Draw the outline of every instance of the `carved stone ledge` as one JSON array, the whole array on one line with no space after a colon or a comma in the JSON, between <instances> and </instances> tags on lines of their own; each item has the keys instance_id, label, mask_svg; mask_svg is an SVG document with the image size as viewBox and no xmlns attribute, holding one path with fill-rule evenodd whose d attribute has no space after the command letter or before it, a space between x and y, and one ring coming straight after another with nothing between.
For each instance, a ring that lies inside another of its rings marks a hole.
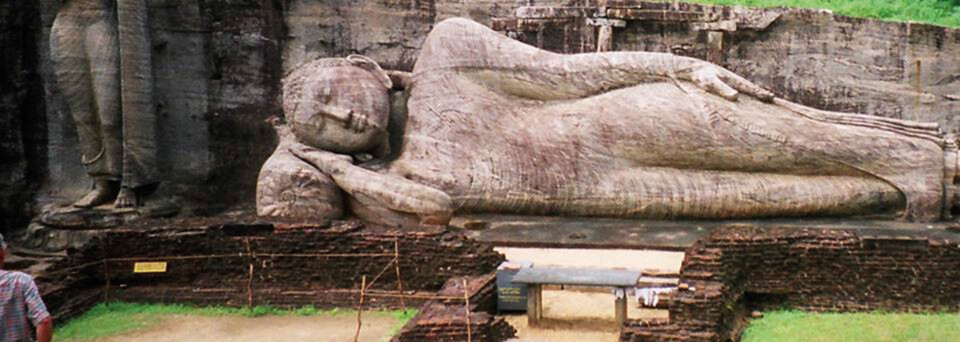
<instances>
[{"instance_id":1,"label":"carved stone ledge","mask_svg":"<svg viewBox=\"0 0 960 342\"><path fill-rule=\"evenodd\" d=\"M89 209L73 207L69 205L57 205L45 207L39 218L41 224L61 229L100 229L116 227L139 219L169 217L177 214L180 208L175 202L168 200L152 201L139 208L128 208L116 209L111 207L113 203Z\"/></svg>"}]
</instances>

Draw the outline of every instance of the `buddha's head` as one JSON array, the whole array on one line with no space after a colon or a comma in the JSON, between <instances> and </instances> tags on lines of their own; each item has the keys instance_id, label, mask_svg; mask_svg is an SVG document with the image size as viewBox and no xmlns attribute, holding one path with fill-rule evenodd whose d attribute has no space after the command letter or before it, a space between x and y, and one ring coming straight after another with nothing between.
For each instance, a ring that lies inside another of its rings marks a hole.
<instances>
[{"instance_id":1,"label":"buddha's head","mask_svg":"<svg viewBox=\"0 0 960 342\"><path fill-rule=\"evenodd\" d=\"M389 90L393 85L385 72L373 61L366 57L353 55L346 58L335 58L319 59L299 67L283 80L283 106L285 114L298 140L307 145L332 152L350 154L368 151L385 142L387 137L387 127L390 111Z\"/></svg>"}]
</instances>

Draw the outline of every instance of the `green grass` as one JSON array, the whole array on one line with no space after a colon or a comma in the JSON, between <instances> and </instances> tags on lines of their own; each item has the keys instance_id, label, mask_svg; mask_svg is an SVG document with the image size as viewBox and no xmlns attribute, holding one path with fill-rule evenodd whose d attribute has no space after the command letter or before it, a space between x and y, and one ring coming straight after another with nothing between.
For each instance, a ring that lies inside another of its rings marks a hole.
<instances>
[{"instance_id":1,"label":"green grass","mask_svg":"<svg viewBox=\"0 0 960 342\"><path fill-rule=\"evenodd\" d=\"M410 309L405 311L399 310L390 312L394 319L398 320L391 328L389 331L388 336L394 336L398 334L405 324L409 321L419 312L415 309ZM383 339L388 342L389 338L388 337Z\"/></svg>"},{"instance_id":2,"label":"green grass","mask_svg":"<svg viewBox=\"0 0 960 342\"><path fill-rule=\"evenodd\" d=\"M112 303L109 305L99 304L81 316L57 328L55 334L55 341L90 341L142 329L146 329L161 323L163 316L172 315L216 316L240 316L249 317L272 316L325 316L329 317L346 316L356 316L356 310L348 309L319 309L312 307L305 307L297 309L283 309L267 306L259 306L251 308L207 307L195 307L183 305L166 305L119 303ZM365 311L363 315L385 315L395 318L397 322L390 332L394 334L410 319L416 314L416 310L405 311Z\"/></svg>"},{"instance_id":3,"label":"green grass","mask_svg":"<svg viewBox=\"0 0 960 342\"><path fill-rule=\"evenodd\" d=\"M960 314L917 314L895 313L832 313L820 314L795 311L766 312L763 318L752 321L745 332L742 342L893 342L960 341Z\"/></svg>"},{"instance_id":4,"label":"green grass","mask_svg":"<svg viewBox=\"0 0 960 342\"><path fill-rule=\"evenodd\" d=\"M909 21L927 23L950 27L960 27L960 1L954 0L684 0L690 2L721 5L737 5L753 7L789 7L815 9L828 9L838 14L855 17L871 18L892 21Z\"/></svg>"}]
</instances>

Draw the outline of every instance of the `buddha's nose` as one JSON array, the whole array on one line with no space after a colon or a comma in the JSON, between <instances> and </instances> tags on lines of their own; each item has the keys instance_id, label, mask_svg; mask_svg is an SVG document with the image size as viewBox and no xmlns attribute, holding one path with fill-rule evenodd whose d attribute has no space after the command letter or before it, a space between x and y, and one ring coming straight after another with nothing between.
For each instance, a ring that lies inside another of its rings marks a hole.
<instances>
[{"instance_id":1,"label":"buddha's nose","mask_svg":"<svg viewBox=\"0 0 960 342\"><path fill-rule=\"evenodd\" d=\"M335 105L325 104L318 104L317 108L320 113L325 116L335 120L347 126L350 122L350 119L352 115L352 110Z\"/></svg>"}]
</instances>

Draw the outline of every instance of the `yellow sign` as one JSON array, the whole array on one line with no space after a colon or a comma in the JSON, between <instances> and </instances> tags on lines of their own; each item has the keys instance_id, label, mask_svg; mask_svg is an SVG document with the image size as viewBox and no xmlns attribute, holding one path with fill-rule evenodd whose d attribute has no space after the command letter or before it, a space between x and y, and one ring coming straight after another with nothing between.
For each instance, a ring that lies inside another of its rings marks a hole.
<instances>
[{"instance_id":1,"label":"yellow sign","mask_svg":"<svg viewBox=\"0 0 960 342\"><path fill-rule=\"evenodd\" d=\"M167 269L167 262L137 262L134 266L134 273L165 273Z\"/></svg>"}]
</instances>

